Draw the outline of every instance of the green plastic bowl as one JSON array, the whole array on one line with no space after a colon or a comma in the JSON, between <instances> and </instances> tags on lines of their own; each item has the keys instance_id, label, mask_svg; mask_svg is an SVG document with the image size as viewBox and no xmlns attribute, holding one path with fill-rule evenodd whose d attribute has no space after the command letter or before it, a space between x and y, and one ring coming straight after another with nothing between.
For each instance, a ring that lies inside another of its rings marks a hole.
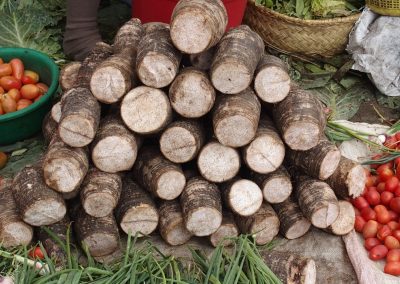
<instances>
[{"instance_id":1,"label":"green plastic bowl","mask_svg":"<svg viewBox=\"0 0 400 284\"><path fill-rule=\"evenodd\" d=\"M7 145L30 137L39 132L41 129L43 119L52 106L52 99L58 88L59 69L55 62L46 55L40 52L31 49L23 48L0 48L0 58L7 62L13 58L18 58L22 60L26 69L34 71L38 73L40 77L40 81L48 85L50 90L39 100L28 107L19 111L2 115L0 115L0 145Z\"/></svg>"}]
</instances>

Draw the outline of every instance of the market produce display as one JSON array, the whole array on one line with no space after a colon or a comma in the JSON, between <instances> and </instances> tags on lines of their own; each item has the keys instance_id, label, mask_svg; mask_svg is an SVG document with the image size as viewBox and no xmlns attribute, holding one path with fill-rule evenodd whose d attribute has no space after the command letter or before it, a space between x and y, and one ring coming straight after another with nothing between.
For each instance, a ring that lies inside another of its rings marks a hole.
<instances>
[{"instance_id":1,"label":"market produce display","mask_svg":"<svg viewBox=\"0 0 400 284\"><path fill-rule=\"evenodd\" d=\"M49 87L45 84L40 82L39 74L31 70L25 70L24 63L18 58L11 59L9 62L4 62L0 57L0 115L15 112L23 109L38 101L47 91Z\"/></svg>"}]
</instances>

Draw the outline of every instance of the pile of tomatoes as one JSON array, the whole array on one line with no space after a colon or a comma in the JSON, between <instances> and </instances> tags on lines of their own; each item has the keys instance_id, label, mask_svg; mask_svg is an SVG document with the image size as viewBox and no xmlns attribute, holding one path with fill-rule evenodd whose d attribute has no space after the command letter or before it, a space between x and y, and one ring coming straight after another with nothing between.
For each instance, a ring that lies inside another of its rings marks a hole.
<instances>
[{"instance_id":1,"label":"pile of tomatoes","mask_svg":"<svg viewBox=\"0 0 400 284\"><path fill-rule=\"evenodd\" d=\"M384 272L393 275L400 275L400 222L399 218L400 212L400 157L395 160L381 165L371 165L371 170L365 170L368 176L363 194L359 197L352 200L356 213L355 230L363 235L365 241L364 246L368 250L370 259L375 260L381 260L386 259Z\"/></svg>"},{"instance_id":2,"label":"pile of tomatoes","mask_svg":"<svg viewBox=\"0 0 400 284\"><path fill-rule=\"evenodd\" d=\"M25 108L37 101L47 92L48 88L46 84L39 82L39 74L30 70L25 70L23 62L19 59L15 58L6 63L0 58L0 115L17 111Z\"/></svg>"}]
</instances>

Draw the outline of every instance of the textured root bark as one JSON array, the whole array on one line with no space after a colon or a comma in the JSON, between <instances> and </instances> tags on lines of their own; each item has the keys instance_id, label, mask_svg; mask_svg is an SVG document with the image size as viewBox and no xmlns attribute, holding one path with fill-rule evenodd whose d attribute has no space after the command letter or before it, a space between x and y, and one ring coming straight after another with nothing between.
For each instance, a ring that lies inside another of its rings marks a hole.
<instances>
[{"instance_id":1,"label":"textured root bark","mask_svg":"<svg viewBox=\"0 0 400 284\"><path fill-rule=\"evenodd\" d=\"M205 135L204 130L202 126L198 121L190 120L182 120L180 121L176 121L172 123L166 128L161 136L160 141L160 149L164 156L171 161L175 163L183 163L188 162L194 159L197 155L204 144L205 140Z\"/></svg>"},{"instance_id":2,"label":"textured root bark","mask_svg":"<svg viewBox=\"0 0 400 284\"><path fill-rule=\"evenodd\" d=\"M264 43L260 36L245 25L238 26L240 27L232 29L222 38L217 47L210 73L212 83L217 90L225 94L237 94L249 87L253 79L253 75L264 51Z\"/></svg>"},{"instance_id":3,"label":"textured root bark","mask_svg":"<svg viewBox=\"0 0 400 284\"><path fill-rule=\"evenodd\" d=\"M355 221L355 212L353 206L350 202L342 200L339 200L339 214L337 218L334 223L329 226L326 230L326 231L336 235L345 235L349 233L353 230Z\"/></svg>"},{"instance_id":4,"label":"textured root bark","mask_svg":"<svg viewBox=\"0 0 400 284\"><path fill-rule=\"evenodd\" d=\"M84 179L89 167L89 160L87 148L74 148L67 145L55 134L44 157L43 166L43 174L45 183L51 188L62 193L71 193L79 189L80 186Z\"/></svg>"},{"instance_id":5,"label":"textured root bark","mask_svg":"<svg viewBox=\"0 0 400 284\"><path fill-rule=\"evenodd\" d=\"M137 234L140 236L151 234L156 229L159 219L159 215L156 207L153 201L148 194L137 184L130 178L127 177L123 179L122 187L123 188L120 201L115 212L116 218L122 229L126 234L130 234L134 236Z\"/></svg>"},{"instance_id":6,"label":"textured root bark","mask_svg":"<svg viewBox=\"0 0 400 284\"><path fill-rule=\"evenodd\" d=\"M58 103L54 104L51 110L51 115L54 121L58 124L60 122L61 116L61 102L56 102Z\"/></svg>"},{"instance_id":7,"label":"textured root bark","mask_svg":"<svg viewBox=\"0 0 400 284\"><path fill-rule=\"evenodd\" d=\"M243 158L247 166L252 170L259 173L266 174L274 171L280 167L285 157L285 146L271 120L267 117L263 117L260 121L258 127L255 137L243 150Z\"/></svg>"},{"instance_id":8,"label":"textured root bark","mask_svg":"<svg viewBox=\"0 0 400 284\"><path fill-rule=\"evenodd\" d=\"M210 242L214 247L216 247L220 244L227 246L233 245L232 237L233 239L239 235L239 230L235 222L234 217L232 213L224 210L221 226L217 229L218 230L209 236Z\"/></svg>"},{"instance_id":9,"label":"textured root bark","mask_svg":"<svg viewBox=\"0 0 400 284\"><path fill-rule=\"evenodd\" d=\"M141 40L138 47L136 66L137 73L139 78L145 85L156 88L162 88L168 86L175 78L179 70L179 66L182 55L174 46L171 39L169 27L168 27L163 24L154 24L151 29L147 29L145 36Z\"/></svg>"},{"instance_id":10,"label":"textured root bark","mask_svg":"<svg viewBox=\"0 0 400 284\"><path fill-rule=\"evenodd\" d=\"M171 24L171 36L175 46L184 53L193 54L202 52L217 44L224 34L228 20L228 16L224 4L219 0L181 0L175 7L172 15Z\"/></svg>"},{"instance_id":11,"label":"textured root bark","mask_svg":"<svg viewBox=\"0 0 400 284\"><path fill-rule=\"evenodd\" d=\"M261 100L268 103L276 103L281 101L286 98L290 90L291 85L291 81L286 63L279 58L271 55L264 54L258 64L257 68L255 72L254 83L254 88L256 93Z\"/></svg>"},{"instance_id":12,"label":"textured root bark","mask_svg":"<svg viewBox=\"0 0 400 284\"><path fill-rule=\"evenodd\" d=\"M133 131L140 134L153 134L159 132L167 126L172 119L172 109L167 95L161 90L144 86L140 86L130 91L123 99L121 105L121 117L128 128Z\"/></svg>"},{"instance_id":13,"label":"textured root bark","mask_svg":"<svg viewBox=\"0 0 400 284\"><path fill-rule=\"evenodd\" d=\"M233 148L225 146L215 141L211 141L203 147L199 154L197 162L198 167L199 171L204 178L212 182L218 182L218 183L230 180L239 172L240 166L240 156L237 150Z\"/></svg>"},{"instance_id":14,"label":"textured root bark","mask_svg":"<svg viewBox=\"0 0 400 284\"><path fill-rule=\"evenodd\" d=\"M210 81L208 76L205 72L192 68L184 68L175 79L169 90L169 96L172 106L177 113L186 118L197 118L203 116L209 112L214 105L216 94L215 90Z\"/></svg>"},{"instance_id":15,"label":"textured root bark","mask_svg":"<svg viewBox=\"0 0 400 284\"><path fill-rule=\"evenodd\" d=\"M364 169L361 165L355 162L344 157L341 157L339 164L335 171L326 181L332 188L335 191L336 195L342 198L355 198L361 195L365 187L366 177Z\"/></svg>"},{"instance_id":16,"label":"textured root bark","mask_svg":"<svg viewBox=\"0 0 400 284\"><path fill-rule=\"evenodd\" d=\"M308 150L316 146L323 135L326 123L326 119L323 111L322 104L318 101L316 97L309 92L305 91L293 86L287 97L282 101L276 105L273 112L274 116L274 120L277 128L281 134L286 144L292 149L302 151Z\"/></svg>"},{"instance_id":17,"label":"textured root bark","mask_svg":"<svg viewBox=\"0 0 400 284\"><path fill-rule=\"evenodd\" d=\"M285 168L281 166L280 168L273 172L268 174L260 174L253 172L250 174L252 180L258 184L261 189L263 193L264 200L271 204L278 203L282 202L289 198L291 194L293 189L291 179L289 174Z\"/></svg>"},{"instance_id":18,"label":"textured root bark","mask_svg":"<svg viewBox=\"0 0 400 284\"><path fill-rule=\"evenodd\" d=\"M254 215L246 217L244 216L235 215L236 223L240 229L241 233L252 234L255 241L257 245L264 245L271 241L278 233L280 224L278 217L272 207L268 203L263 203L261 207Z\"/></svg>"},{"instance_id":19,"label":"textured root bark","mask_svg":"<svg viewBox=\"0 0 400 284\"><path fill-rule=\"evenodd\" d=\"M44 138L45 144L49 144L53 137L57 132L58 128L58 124L52 117L51 112L47 113L43 120L42 125L42 133Z\"/></svg>"},{"instance_id":20,"label":"textured root bark","mask_svg":"<svg viewBox=\"0 0 400 284\"><path fill-rule=\"evenodd\" d=\"M217 101L213 113L213 127L215 135L221 144L232 147L241 147L246 145L255 137L260 117L261 109L261 105L253 91L250 89L246 89L246 90L237 95L227 96L221 96Z\"/></svg>"},{"instance_id":21,"label":"textured root bark","mask_svg":"<svg viewBox=\"0 0 400 284\"><path fill-rule=\"evenodd\" d=\"M181 193L185 186L186 180L180 165L174 164L162 156L158 149L147 147L143 147L140 152L136 163L133 168L133 172L136 180L151 193L157 197L166 200L171 200L177 198Z\"/></svg>"},{"instance_id":22,"label":"textured root bark","mask_svg":"<svg viewBox=\"0 0 400 284\"><path fill-rule=\"evenodd\" d=\"M222 220L222 209L220 192L217 186L199 177L194 177L188 181L186 186L180 198L186 229L196 236L207 236L212 234L220 227Z\"/></svg>"},{"instance_id":23,"label":"textured root bark","mask_svg":"<svg viewBox=\"0 0 400 284\"><path fill-rule=\"evenodd\" d=\"M163 201L159 208L160 219L159 226L159 230L161 235L165 242L172 246L181 245L187 242L191 238L192 234L186 229L182 212L181 206L178 200L172 200L170 201Z\"/></svg>"},{"instance_id":24,"label":"textured root bark","mask_svg":"<svg viewBox=\"0 0 400 284\"><path fill-rule=\"evenodd\" d=\"M303 214L299 206L292 198L288 198L288 199L281 203L276 204L272 205L277 214L280 221L280 231L282 235L288 239L295 239L301 237L307 233L311 226L311 224L308 220Z\"/></svg>"},{"instance_id":25,"label":"textured root bark","mask_svg":"<svg viewBox=\"0 0 400 284\"><path fill-rule=\"evenodd\" d=\"M335 144L323 138L316 146L306 151L296 151L288 149L287 154L287 161L293 166L310 176L321 180L325 180L331 176L335 171L339 164L341 154L339 150Z\"/></svg>"},{"instance_id":26,"label":"textured root bark","mask_svg":"<svg viewBox=\"0 0 400 284\"><path fill-rule=\"evenodd\" d=\"M208 71L211 67L212 62L215 54L216 48L217 47L213 47L211 48L206 50L200 53L190 55L190 61L193 67L203 71Z\"/></svg>"},{"instance_id":27,"label":"textured root bark","mask_svg":"<svg viewBox=\"0 0 400 284\"><path fill-rule=\"evenodd\" d=\"M82 63L80 62L71 62L65 65L64 65L60 72L59 81L60 86L63 91L66 91L74 87L76 83L78 76L79 70L81 67Z\"/></svg>"},{"instance_id":28,"label":"textured root bark","mask_svg":"<svg viewBox=\"0 0 400 284\"><path fill-rule=\"evenodd\" d=\"M128 49L131 52L136 49L139 43L145 32L140 20L136 18L132 18L123 25L118 31L114 39L113 45L113 49L114 55Z\"/></svg>"},{"instance_id":29,"label":"textured root bark","mask_svg":"<svg viewBox=\"0 0 400 284\"><path fill-rule=\"evenodd\" d=\"M43 179L43 172L39 164L34 166L30 166L23 169L14 177L12 190L14 199L22 219L27 223L33 226L40 226L54 224L61 220L66 215L66 205L60 194L54 191L46 185Z\"/></svg>"},{"instance_id":30,"label":"textured root bark","mask_svg":"<svg viewBox=\"0 0 400 284\"><path fill-rule=\"evenodd\" d=\"M337 218L339 214L339 205L334 192L329 186L329 185L324 182L304 176L297 177L296 190L296 196L300 207L305 217L317 228L326 228L332 224Z\"/></svg>"},{"instance_id":31,"label":"textured root bark","mask_svg":"<svg viewBox=\"0 0 400 284\"><path fill-rule=\"evenodd\" d=\"M62 110L62 114L59 125L58 131L61 138L65 143L72 147L84 147L92 142L96 134L99 125L101 110L100 105L87 88L73 88L64 94L61 100Z\"/></svg>"},{"instance_id":32,"label":"textured root bark","mask_svg":"<svg viewBox=\"0 0 400 284\"><path fill-rule=\"evenodd\" d=\"M96 167L105 172L113 173L130 170L136 160L139 147L141 143L141 139L130 131L119 117L115 116L108 116L101 120L98 132L91 146L92 151L91 153L92 161Z\"/></svg>"}]
</instances>

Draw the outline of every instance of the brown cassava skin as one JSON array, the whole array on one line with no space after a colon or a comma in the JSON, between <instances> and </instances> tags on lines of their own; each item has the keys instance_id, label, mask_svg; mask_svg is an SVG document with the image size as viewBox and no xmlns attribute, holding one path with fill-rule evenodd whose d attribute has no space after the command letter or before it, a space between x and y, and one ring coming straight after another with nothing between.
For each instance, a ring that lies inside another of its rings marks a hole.
<instances>
[{"instance_id":1,"label":"brown cassava skin","mask_svg":"<svg viewBox=\"0 0 400 284\"><path fill-rule=\"evenodd\" d=\"M206 179L212 182L218 182L218 183L227 181L233 178L239 171L241 165L239 152L236 149L223 145L217 141L212 140L202 148L200 152L197 160L197 164L200 174Z\"/></svg>"},{"instance_id":2,"label":"brown cassava skin","mask_svg":"<svg viewBox=\"0 0 400 284\"><path fill-rule=\"evenodd\" d=\"M280 167L285 157L285 147L271 119L265 116L263 116L260 120L255 137L243 150L243 159L248 167L252 170L259 173L266 174L274 171Z\"/></svg>"},{"instance_id":3,"label":"brown cassava skin","mask_svg":"<svg viewBox=\"0 0 400 284\"><path fill-rule=\"evenodd\" d=\"M212 115L214 134L221 144L232 147L242 147L249 143L255 136L257 131L261 110L261 105L253 91L249 88L236 95L226 96L220 96L217 100Z\"/></svg>"},{"instance_id":4,"label":"brown cassava skin","mask_svg":"<svg viewBox=\"0 0 400 284\"><path fill-rule=\"evenodd\" d=\"M100 123L100 125L95 138L91 146L91 155L94 165L101 170L105 172L113 173L130 170L132 167L136 159L139 147L141 144L141 139L127 128L120 117L112 115L103 118Z\"/></svg>"},{"instance_id":5,"label":"brown cassava skin","mask_svg":"<svg viewBox=\"0 0 400 284\"><path fill-rule=\"evenodd\" d=\"M282 101L275 105L273 113L275 124L286 144L293 150L306 151L316 146L323 135L326 124L326 119L324 114L322 105L314 95L307 91L302 90L295 86L293 86L287 97Z\"/></svg>"},{"instance_id":6,"label":"brown cassava skin","mask_svg":"<svg viewBox=\"0 0 400 284\"><path fill-rule=\"evenodd\" d=\"M249 87L253 79L253 75L264 51L264 43L260 36L245 25L241 25L228 31L221 40L218 45L212 64L210 72L211 80L215 88L222 93L227 94L237 94Z\"/></svg>"},{"instance_id":7,"label":"brown cassava skin","mask_svg":"<svg viewBox=\"0 0 400 284\"><path fill-rule=\"evenodd\" d=\"M311 177L313 177L321 180L325 180L334 173L339 163L341 155L339 150L334 143L331 142L324 138L316 145L316 146L308 150L304 151L295 151L288 148L286 157L288 162L293 166Z\"/></svg>"},{"instance_id":8,"label":"brown cassava skin","mask_svg":"<svg viewBox=\"0 0 400 284\"><path fill-rule=\"evenodd\" d=\"M208 71L211 67L214 55L215 55L216 47L212 47L212 48L206 50L200 53L190 55L190 61L193 67L203 71Z\"/></svg>"},{"instance_id":9,"label":"brown cassava skin","mask_svg":"<svg viewBox=\"0 0 400 284\"><path fill-rule=\"evenodd\" d=\"M146 33L138 45L136 63L136 69L138 76L142 83L148 86L156 88L162 88L168 86L175 78L179 70L179 66L182 55L174 46L171 39L169 27L164 24L157 24L155 22L151 29L147 29Z\"/></svg>"},{"instance_id":10,"label":"brown cassava skin","mask_svg":"<svg viewBox=\"0 0 400 284\"><path fill-rule=\"evenodd\" d=\"M223 3L219 0L182 0L175 6L171 20L171 36L175 46L184 53L195 54L202 52L214 46L219 42L223 35L227 26L228 18L227 12Z\"/></svg>"},{"instance_id":11,"label":"brown cassava skin","mask_svg":"<svg viewBox=\"0 0 400 284\"><path fill-rule=\"evenodd\" d=\"M255 72L254 79L254 88L256 93L261 100L268 103L276 103L282 101L288 94L290 90L291 79L288 73L289 71L287 65L279 58L275 56L264 54L259 62Z\"/></svg>"},{"instance_id":12,"label":"brown cassava skin","mask_svg":"<svg viewBox=\"0 0 400 284\"><path fill-rule=\"evenodd\" d=\"M200 177L193 177L188 181L180 198L180 202L182 207L185 224L187 230L196 236L207 236L215 232L220 227L222 220L222 208L220 191L216 185L207 181Z\"/></svg>"},{"instance_id":13,"label":"brown cassava skin","mask_svg":"<svg viewBox=\"0 0 400 284\"><path fill-rule=\"evenodd\" d=\"M51 112L48 112L42 122L42 132L44 139L45 143L48 145L52 139L55 133L56 135L58 128L58 124L53 118L51 114Z\"/></svg>"},{"instance_id":14,"label":"brown cassava skin","mask_svg":"<svg viewBox=\"0 0 400 284\"><path fill-rule=\"evenodd\" d=\"M121 116L125 124L128 128L136 133L145 135L158 133L164 129L172 120L172 109L168 97L162 90L144 86L140 86L130 91L124 98L121 103L121 108L120 110Z\"/></svg>"},{"instance_id":15,"label":"brown cassava skin","mask_svg":"<svg viewBox=\"0 0 400 284\"><path fill-rule=\"evenodd\" d=\"M355 198L361 195L364 189L366 178L365 172L360 164L344 157L341 157L339 164L335 171L326 181L332 188L337 196L345 199L348 198ZM354 176L349 174L354 171Z\"/></svg>"},{"instance_id":16,"label":"brown cassava skin","mask_svg":"<svg viewBox=\"0 0 400 284\"><path fill-rule=\"evenodd\" d=\"M132 51L136 49L139 43L145 32L140 20L136 18L132 18L123 25L118 31L114 39L113 46L113 53L115 54L119 53L124 50L128 49Z\"/></svg>"},{"instance_id":17,"label":"brown cassava skin","mask_svg":"<svg viewBox=\"0 0 400 284\"><path fill-rule=\"evenodd\" d=\"M58 128L58 132L62 140L71 147L84 147L92 142L96 134L99 124L101 111L99 102L95 99L89 90L85 88L77 87L79 88L73 88L63 95L61 100L62 110L62 114Z\"/></svg>"},{"instance_id":18,"label":"brown cassava skin","mask_svg":"<svg viewBox=\"0 0 400 284\"><path fill-rule=\"evenodd\" d=\"M193 235L186 229L182 212L181 206L178 200L174 199L176 200L164 201L162 202L159 208L160 219L159 224L159 230L161 235L165 242L172 246L181 245L187 242Z\"/></svg>"},{"instance_id":19,"label":"brown cassava skin","mask_svg":"<svg viewBox=\"0 0 400 284\"><path fill-rule=\"evenodd\" d=\"M177 113L186 118L197 118L203 116L209 112L214 105L216 94L215 90L211 83L207 74L200 70L188 67L182 70L177 76L171 85L169 92L169 96L172 106Z\"/></svg>"},{"instance_id":20,"label":"brown cassava skin","mask_svg":"<svg viewBox=\"0 0 400 284\"><path fill-rule=\"evenodd\" d=\"M136 57L136 52L132 51L128 48L106 59L96 67L91 77L90 84L90 88L93 95L98 100L103 103L110 104L120 101L124 95L134 87L136 87L137 83L136 74L134 69Z\"/></svg>"},{"instance_id":21,"label":"brown cassava skin","mask_svg":"<svg viewBox=\"0 0 400 284\"><path fill-rule=\"evenodd\" d=\"M147 190L160 199L171 200L177 198L181 193L185 185L186 180L180 165L172 163L172 162L162 156L158 149L150 147L143 147L140 152L133 168L133 173L136 180Z\"/></svg>"},{"instance_id":22,"label":"brown cassava skin","mask_svg":"<svg viewBox=\"0 0 400 284\"><path fill-rule=\"evenodd\" d=\"M123 231L127 234L136 235L137 233L141 236L150 234L156 229L159 219L159 215L156 207L153 201L147 192L143 189L129 177L124 177L122 184L122 191L120 200L115 213L116 218Z\"/></svg>"},{"instance_id":23,"label":"brown cassava skin","mask_svg":"<svg viewBox=\"0 0 400 284\"><path fill-rule=\"evenodd\" d=\"M316 284L316 266L314 260L310 258L307 258L285 252L280 252L272 250L264 250L260 253L264 261L282 282L282 283L301 284Z\"/></svg>"},{"instance_id":24,"label":"brown cassava skin","mask_svg":"<svg viewBox=\"0 0 400 284\"><path fill-rule=\"evenodd\" d=\"M232 239L238 236L239 234L239 229L236 224L232 213L228 211L223 211L223 217L221 225L216 232L215 232L209 236L210 244L211 242L212 246L216 247L220 244L223 244L225 246L230 246L234 243Z\"/></svg>"},{"instance_id":25,"label":"brown cassava skin","mask_svg":"<svg viewBox=\"0 0 400 284\"><path fill-rule=\"evenodd\" d=\"M281 203L273 204L272 206L276 212L280 221L280 233L288 239L295 239L301 237L307 233L311 226L311 223L304 216L299 206L292 198L288 198L288 199Z\"/></svg>"},{"instance_id":26,"label":"brown cassava skin","mask_svg":"<svg viewBox=\"0 0 400 284\"><path fill-rule=\"evenodd\" d=\"M43 176L43 171L40 163L33 166L28 166L23 169L14 177L12 189L13 196L21 217L25 222L33 226L40 226L54 224L61 220L66 215L66 205L60 194L54 191L45 184Z\"/></svg>"},{"instance_id":27,"label":"brown cassava skin","mask_svg":"<svg viewBox=\"0 0 400 284\"><path fill-rule=\"evenodd\" d=\"M104 217L111 214L117 205L121 194L122 187L122 183L120 175L112 173L103 172L94 167L90 169L83 182L80 193L80 198L82 206L86 213L94 217Z\"/></svg>"},{"instance_id":28,"label":"brown cassava skin","mask_svg":"<svg viewBox=\"0 0 400 284\"><path fill-rule=\"evenodd\" d=\"M118 227L114 217L112 214L106 217L96 218L87 214L80 205L76 204L70 211L74 222L74 229L78 242L85 248L86 246L91 256L98 257L108 255L116 251L119 247L119 236Z\"/></svg>"},{"instance_id":29,"label":"brown cassava skin","mask_svg":"<svg viewBox=\"0 0 400 284\"><path fill-rule=\"evenodd\" d=\"M193 120L181 120L170 123L161 136L160 141L160 149L162 153L166 158L175 163L183 163L188 162L194 159L197 155L204 144L205 140L205 135L204 130L200 122Z\"/></svg>"},{"instance_id":30,"label":"brown cassava skin","mask_svg":"<svg viewBox=\"0 0 400 284\"><path fill-rule=\"evenodd\" d=\"M317 228L326 228L334 222L338 216L339 212L339 204L334 192L327 183L305 176L297 176L296 179L295 194L301 210L306 218Z\"/></svg>"},{"instance_id":31,"label":"brown cassava skin","mask_svg":"<svg viewBox=\"0 0 400 284\"><path fill-rule=\"evenodd\" d=\"M5 186L0 186L0 242L2 247L7 248L15 247L21 245L26 246L32 241L33 235L33 231L32 227L24 222L19 215L17 207L12 194L11 186L11 182L7 181Z\"/></svg>"},{"instance_id":32,"label":"brown cassava skin","mask_svg":"<svg viewBox=\"0 0 400 284\"><path fill-rule=\"evenodd\" d=\"M282 166L275 171L268 174L260 174L255 172L251 172L250 179L257 183L263 192L264 200L271 204L278 203L285 201L289 197L292 192L293 187L292 185L291 178L289 174L285 168Z\"/></svg>"},{"instance_id":33,"label":"brown cassava skin","mask_svg":"<svg viewBox=\"0 0 400 284\"><path fill-rule=\"evenodd\" d=\"M252 234L255 241L257 245L264 245L271 241L278 233L280 224L278 217L272 207L268 204L264 202L259 210L254 214L250 216L243 216L235 215L235 219L236 223L240 229L241 233L248 234Z\"/></svg>"},{"instance_id":34,"label":"brown cassava skin","mask_svg":"<svg viewBox=\"0 0 400 284\"><path fill-rule=\"evenodd\" d=\"M349 202L344 200L339 200L339 215L338 217L333 224L328 227L325 231L326 231L332 234L342 236L340 235L345 235L349 233L353 230L355 222L355 213L353 205Z\"/></svg>"},{"instance_id":35,"label":"brown cassava skin","mask_svg":"<svg viewBox=\"0 0 400 284\"><path fill-rule=\"evenodd\" d=\"M74 61L67 64L62 67L60 72L59 81L60 86L63 91L66 91L75 86L77 78L78 78L79 68L80 70L82 63L80 62Z\"/></svg>"},{"instance_id":36,"label":"brown cassava skin","mask_svg":"<svg viewBox=\"0 0 400 284\"><path fill-rule=\"evenodd\" d=\"M43 166L43 173L44 181L49 187L58 192L63 193L70 193L80 189L79 188L84 179L89 167L89 160L87 148L75 148L69 146L62 141L58 135L55 134L50 144L44 157Z\"/></svg>"}]
</instances>

